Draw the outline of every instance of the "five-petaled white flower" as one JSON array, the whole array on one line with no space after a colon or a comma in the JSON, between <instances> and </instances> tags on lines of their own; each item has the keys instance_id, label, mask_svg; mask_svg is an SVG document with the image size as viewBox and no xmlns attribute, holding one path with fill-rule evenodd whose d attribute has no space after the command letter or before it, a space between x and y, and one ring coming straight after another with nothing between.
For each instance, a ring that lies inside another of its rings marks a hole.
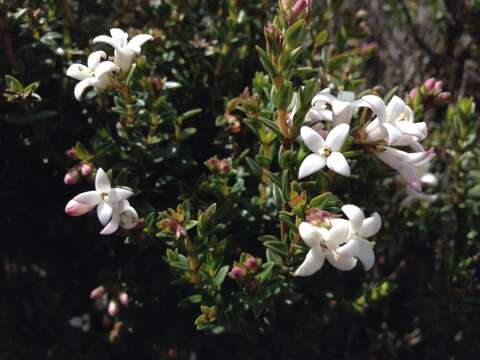
<instances>
[{"instance_id":1,"label":"five-petaled white flower","mask_svg":"<svg viewBox=\"0 0 480 360\"><path fill-rule=\"evenodd\" d=\"M337 173L346 176L350 176L350 168L348 163L344 156L340 151L350 130L350 126L346 124L341 124L331 129L324 141L323 137L314 130L305 126L301 128L301 137L306 146L313 152L304 159L299 170L299 180L322 169L326 166Z\"/></svg>"},{"instance_id":2,"label":"five-petaled white flower","mask_svg":"<svg viewBox=\"0 0 480 360\"><path fill-rule=\"evenodd\" d=\"M343 205L342 210L349 220L341 219L335 219L331 220L333 227L338 226L338 223L349 223L349 227L348 235L344 240L345 244L336 249L337 254L343 257L355 257L362 263L366 271L370 270L373 266L375 261L375 257L373 249L374 243L370 242L366 239L376 234L380 229L382 225L382 222L379 214L375 212L370 217L366 218L362 210L353 204Z\"/></svg>"},{"instance_id":3,"label":"five-petaled white flower","mask_svg":"<svg viewBox=\"0 0 480 360\"><path fill-rule=\"evenodd\" d=\"M66 75L80 81L75 87L74 92L75 98L80 101L86 89L92 87L99 91L103 91L108 88L113 84L113 77L114 73L119 71L119 67L114 63L110 61L101 61L107 58L106 52L101 51L94 52L88 57L87 66L80 64L72 64L67 70Z\"/></svg>"},{"instance_id":4,"label":"five-petaled white flower","mask_svg":"<svg viewBox=\"0 0 480 360\"><path fill-rule=\"evenodd\" d=\"M117 28L112 28L110 31L111 36L101 35L94 38L92 43L105 43L111 46L115 49L114 54L114 61L120 68L122 75L127 74L135 57L140 55L141 51L141 46L148 41L153 40L153 36L146 34L135 35L129 42L128 39L128 34L122 30Z\"/></svg>"},{"instance_id":5,"label":"five-petaled white flower","mask_svg":"<svg viewBox=\"0 0 480 360\"><path fill-rule=\"evenodd\" d=\"M321 269L326 259L331 265L340 270L344 271L348 271L354 268L357 262L355 258L351 256L340 256L336 251L339 245L345 242L349 232L349 226L345 223L337 223L329 230L323 227L318 227L306 222L302 222L299 226L299 233L302 239L310 248L306 256L304 261L295 272L295 276L309 276Z\"/></svg>"},{"instance_id":6,"label":"five-petaled white flower","mask_svg":"<svg viewBox=\"0 0 480 360\"><path fill-rule=\"evenodd\" d=\"M78 195L73 198L76 203L85 205L91 207L97 206L97 213L100 223L105 226L111 220L115 207L134 194L131 190L123 188L111 188L110 180L105 172L100 167L96 173L95 184L96 190L85 192Z\"/></svg>"}]
</instances>

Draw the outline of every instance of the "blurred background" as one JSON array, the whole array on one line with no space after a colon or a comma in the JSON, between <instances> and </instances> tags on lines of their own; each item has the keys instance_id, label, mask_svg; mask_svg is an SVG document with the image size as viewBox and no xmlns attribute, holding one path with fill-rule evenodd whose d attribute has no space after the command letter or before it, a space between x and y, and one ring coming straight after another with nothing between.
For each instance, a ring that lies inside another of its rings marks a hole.
<instances>
[{"instance_id":1,"label":"blurred background","mask_svg":"<svg viewBox=\"0 0 480 360\"><path fill-rule=\"evenodd\" d=\"M356 292L350 300L359 300L357 309L338 309L327 315L315 312L315 305L299 311L311 312L312 324L299 323L297 317L286 315L265 336L251 339L237 334L209 335L194 330L194 310L176 306L182 290L172 286L161 258L97 235L98 229L90 217L70 218L64 214L64 205L79 190L65 185L62 178L71 165L65 153L79 140L87 143L96 130L97 118L112 119L115 114L99 111L93 102L78 103L73 96L74 83L64 75L71 62L85 62L93 36L107 33L110 27L120 27L133 33L148 32L157 40L148 46L148 62L152 64L150 82L161 89L167 80L180 86L168 90L169 99L180 112L199 107L204 111L195 122L197 131L190 141L194 161L199 165L214 154L223 152L232 135L218 127L227 118L226 105L250 85L260 66L255 45L264 46L263 25L273 17L274 1L245 0L241 1L176 0L124 1L63 0L0 1L0 90L4 95L0 101L0 225L1 235L0 356L1 360L38 359L253 359L291 359L304 358L367 359L404 358L480 359L478 339L479 313L477 191L467 191L473 186L464 184L461 191L451 190L460 197L455 207L440 207L434 213L424 210L400 215L390 231L397 238L397 268L379 267L373 277L390 280L394 290L378 294ZM432 76L444 82L444 88L456 99L464 95L480 100L479 66L480 0L370 1L317 1L312 33L329 32L328 46L321 43L322 51L338 56L342 65L338 77L354 75L360 90L380 85L387 89L397 86L400 97ZM136 260L128 268L130 280L144 283L144 296L155 292L155 299L128 309L133 325L124 337L106 330L88 295L104 272L108 272L132 258ZM158 210L176 205L178 191L174 182L159 197ZM37 82L39 86L13 94L7 90L6 74L12 75L25 86ZM330 274L344 283L344 287L362 288L362 279ZM426 118L434 123L443 121L447 107L426 112ZM188 172L190 186L202 171L198 165ZM321 68L321 62L313 52L308 67ZM303 291L314 291L321 285L311 280ZM362 296L373 296L370 306L362 307ZM450 225L455 218L455 235L443 233ZM459 177L468 176L468 171L459 170ZM329 80L326 68L320 77ZM316 326L316 317L325 320ZM416 223L414 217L420 217L422 224Z\"/></svg>"}]
</instances>

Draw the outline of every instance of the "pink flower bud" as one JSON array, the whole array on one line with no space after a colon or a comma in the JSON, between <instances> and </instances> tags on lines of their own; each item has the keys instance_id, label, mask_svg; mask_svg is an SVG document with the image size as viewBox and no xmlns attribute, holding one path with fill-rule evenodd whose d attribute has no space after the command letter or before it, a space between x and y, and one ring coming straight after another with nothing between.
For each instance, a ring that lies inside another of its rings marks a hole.
<instances>
[{"instance_id":1,"label":"pink flower bud","mask_svg":"<svg viewBox=\"0 0 480 360\"><path fill-rule=\"evenodd\" d=\"M434 78L429 78L424 82L424 86L428 92L434 90L435 85L436 81L436 79Z\"/></svg>"},{"instance_id":2,"label":"pink flower bud","mask_svg":"<svg viewBox=\"0 0 480 360\"><path fill-rule=\"evenodd\" d=\"M233 267L229 274L230 277L235 280L236 279L242 278L245 274L245 270L242 268L238 266L234 266L236 267Z\"/></svg>"},{"instance_id":3,"label":"pink flower bud","mask_svg":"<svg viewBox=\"0 0 480 360\"><path fill-rule=\"evenodd\" d=\"M101 298L105 293L105 288L102 286L100 286L92 290L90 294L90 298L93 300L97 300Z\"/></svg>"},{"instance_id":4,"label":"pink flower bud","mask_svg":"<svg viewBox=\"0 0 480 360\"><path fill-rule=\"evenodd\" d=\"M436 81L434 86L434 90L441 91L443 88L443 82L441 81Z\"/></svg>"},{"instance_id":5,"label":"pink flower bud","mask_svg":"<svg viewBox=\"0 0 480 360\"><path fill-rule=\"evenodd\" d=\"M80 168L80 169L82 176L87 177L91 175L93 171L92 166L89 164L83 163Z\"/></svg>"},{"instance_id":6,"label":"pink flower bud","mask_svg":"<svg viewBox=\"0 0 480 360\"><path fill-rule=\"evenodd\" d=\"M221 160L219 165L219 169L221 173L222 174L226 174L230 169L230 167L228 163L224 158L223 160Z\"/></svg>"},{"instance_id":7,"label":"pink flower bud","mask_svg":"<svg viewBox=\"0 0 480 360\"><path fill-rule=\"evenodd\" d=\"M80 177L78 171L75 169L70 169L65 175L64 179L64 183L67 185L73 185L77 183Z\"/></svg>"},{"instance_id":8,"label":"pink flower bud","mask_svg":"<svg viewBox=\"0 0 480 360\"><path fill-rule=\"evenodd\" d=\"M123 306L127 307L129 303L129 297L127 293L125 292L121 292L118 297L118 298L120 302Z\"/></svg>"},{"instance_id":9,"label":"pink flower bud","mask_svg":"<svg viewBox=\"0 0 480 360\"><path fill-rule=\"evenodd\" d=\"M416 97L418 93L418 87L416 87L412 89L409 94L409 97L413 99L416 98Z\"/></svg>"},{"instance_id":10,"label":"pink flower bud","mask_svg":"<svg viewBox=\"0 0 480 360\"><path fill-rule=\"evenodd\" d=\"M65 211L67 215L72 216L79 216L84 214L92 210L95 206L88 205L82 204L74 200L70 200L67 204L65 208Z\"/></svg>"},{"instance_id":11,"label":"pink flower bud","mask_svg":"<svg viewBox=\"0 0 480 360\"><path fill-rule=\"evenodd\" d=\"M68 158L73 159L78 159L77 153L75 148L73 147L68 150L67 151L66 153Z\"/></svg>"},{"instance_id":12,"label":"pink flower bud","mask_svg":"<svg viewBox=\"0 0 480 360\"><path fill-rule=\"evenodd\" d=\"M292 10L292 16L295 18L299 16L307 7L307 0L299 0L293 5Z\"/></svg>"},{"instance_id":13,"label":"pink flower bud","mask_svg":"<svg viewBox=\"0 0 480 360\"><path fill-rule=\"evenodd\" d=\"M251 256L247 258L244 264L248 269L252 271L256 271L258 267L258 263L256 258L252 256Z\"/></svg>"},{"instance_id":14,"label":"pink flower bud","mask_svg":"<svg viewBox=\"0 0 480 360\"><path fill-rule=\"evenodd\" d=\"M438 97L441 101L447 102L449 101L451 97L451 93L449 92L443 92L439 94Z\"/></svg>"},{"instance_id":15,"label":"pink flower bud","mask_svg":"<svg viewBox=\"0 0 480 360\"><path fill-rule=\"evenodd\" d=\"M117 302L113 300L111 300L108 305L108 309L107 310L108 314L112 317L115 317L119 312L119 307Z\"/></svg>"}]
</instances>

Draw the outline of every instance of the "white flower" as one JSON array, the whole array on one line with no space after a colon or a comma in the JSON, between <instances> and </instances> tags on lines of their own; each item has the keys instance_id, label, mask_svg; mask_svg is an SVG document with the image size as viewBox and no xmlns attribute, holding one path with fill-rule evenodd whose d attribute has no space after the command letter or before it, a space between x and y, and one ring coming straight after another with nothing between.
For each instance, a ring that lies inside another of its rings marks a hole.
<instances>
[{"instance_id":1,"label":"white flower","mask_svg":"<svg viewBox=\"0 0 480 360\"><path fill-rule=\"evenodd\" d=\"M92 207L97 206L97 213L100 223L105 226L109 222L112 217L113 211L119 203L121 203L128 198L133 195L133 191L123 188L112 188L107 174L100 167L96 173L95 184L96 190L82 193L74 197L73 200L77 203Z\"/></svg>"},{"instance_id":2,"label":"white flower","mask_svg":"<svg viewBox=\"0 0 480 360\"><path fill-rule=\"evenodd\" d=\"M409 145L413 142L423 140L427 136L428 130L425 122L415 123L412 109L406 105L404 101L397 96L393 96L387 107L379 103L370 109L378 116L372 122L368 124L365 130L367 134L366 142L375 142L381 140L386 140L389 145L395 145L400 146Z\"/></svg>"},{"instance_id":3,"label":"white flower","mask_svg":"<svg viewBox=\"0 0 480 360\"><path fill-rule=\"evenodd\" d=\"M301 128L301 137L305 144L313 153L307 156L303 161L299 170L299 180L322 169L326 166L337 173L346 176L350 176L350 168L347 161L344 156L340 151L350 130L350 126L346 124L340 124L332 129L324 141L323 137L314 130L305 126Z\"/></svg>"},{"instance_id":4,"label":"white flower","mask_svg":"<svg viewBox=\"0 0 480 360\"><path fill-rule=\"evenodd\" d=\"M338 223L329 230L325 228L314 226L306 222L302 222L299 227L299 232L302 239L310 248L304 261L295 272L295 276L309 276L320 270L324 263L325 259L333 266L338 269L344 271L348 271L354 268L357 261L354 257L340 256L336 251L339 245L344 242L348 235L349 228L343 223Z\"/></svg>"},{"instance_id":5,"label":"white flower","mask_svg":"<svg viewBox=\"0 0 480 360\"><path fill-rule=\"evenodd\" d=\"M338 125L342 123L350 124L351 118L353 113L354 107L355 96L353 92L344 91L340 91L337 97L330 94L330 88L325 88L312 99L312 107L307 114L307 119L309 120L324 121L322 120L332 121L334 126ZM331 110L327 110L327 104L331 105Z\"/></svg>"},{"instance_id":6,"label":"white flower","mask_svg":"<svg viewBox=\"0 0 480 360\"><path fill-rule=\"evenodd\" d=\"M400 175L410 187L419 192L421 191L421 184L418 173L420 168L427 162L428 162L435 156L433 148L426 151L422 151L414 153L409 153L390 147L385 147L384 151L374 153L378 158L389 166L398 171Z\"/></svg>"},{"instance_id":7,"label":"white flower","mask_svg":"<svg viewBox=\"0 0 480 360\"><path fill-rule=\"evenodd\" d=\"M335 223L349 223L349 230L346 243L338 248L336 251L341 257L355 257L362 263L366 271L370 270L373 266L375 261L375 256L373 250L373 244L366 239L374 235L380 230L382 223L379 214L375 212L369 218L365 218L365 216L361 209L354 205L349 204L342 207L342 210L350 221L342 219L335 219L331 220L333 226L338 225Z\"/></svg>"},{"instance_id":8,"label":"white flower","mask_svg":"<svg viewBox=\"0 0 480 360\"><path fill-rule=\"evenodd\" d=\"M119 227L129 230L134 228L139 222L139 217L137 212L130 204L127 200L122 201L122 202L115 204L112 214L111 219L101 232L100 234L104 235L108 235L113 233L118 230Z\"/></svg>"},{"instance_id":9,"label":"white flower","mask_svg":"<svg viewBox=\"0 0 480 360\"><path fill-rule=\"evenodd\" d=\"M135 57L140 55L141 51L141 46L148 41L153 40L153 36L146 34L135 35L129 42L128 39L128 34L122 30L117 28L112 28L110 31L111 36L101 35L94 38L92 43L105 43L111 46L115 49L114 54L114 62L119 66L122 73L124 76L128 72Z\"/></svg>"},{"instance_id":10,"label":"white flower","mask_svg":"<svg viewBox=\"0 0 480 360\"><path fill-rule=\"evenodd\" d=\"M101 51L96 51L89 55L87 62L87 66L80 64L72 64L67 70L66 75L80 81L75 87L74 92L75 98L80 101L85 90L90 87L94 87L98 91L103 91L113 84L113 78L114 73L119 71L119 67L114 63L110 61L101 61L107 58L106 52Z\"/></svg>"}]
</instances>

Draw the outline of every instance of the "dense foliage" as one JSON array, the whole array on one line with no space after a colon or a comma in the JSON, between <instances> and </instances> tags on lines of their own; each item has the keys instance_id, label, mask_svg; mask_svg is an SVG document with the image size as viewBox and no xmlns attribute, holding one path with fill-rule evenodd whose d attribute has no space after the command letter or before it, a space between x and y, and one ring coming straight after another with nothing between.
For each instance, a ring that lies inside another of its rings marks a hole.
<instances>
[{"instance_id":1,"label":"dense foliage","mask_svg":"<svg viewBox=\"0 0 480 360\"><path fill-rule=\"evenodd\" d=\"M394 26L416 42L430 61L410 70L418 76L399 78L392 89L391 68L376 55L393 46L375 37L370 15L359 1L334 0L224 1L5 1L0 0L0 127L3 270L0 313L2 359L149 359L260 358L271 359L324 358L348 359L419 358L473 359L480 355L476 334L480 321L478 313L480 159L476 83L461 82L466 60L478 68L475 17L480 11L479 2L385 2L384 9ZM413 20L423 11L435 12L435 43L426 43ZM452 41L463 53L451 52ZM468 13L460 27L459 16Z\"/></svg>"}]
</instances>

